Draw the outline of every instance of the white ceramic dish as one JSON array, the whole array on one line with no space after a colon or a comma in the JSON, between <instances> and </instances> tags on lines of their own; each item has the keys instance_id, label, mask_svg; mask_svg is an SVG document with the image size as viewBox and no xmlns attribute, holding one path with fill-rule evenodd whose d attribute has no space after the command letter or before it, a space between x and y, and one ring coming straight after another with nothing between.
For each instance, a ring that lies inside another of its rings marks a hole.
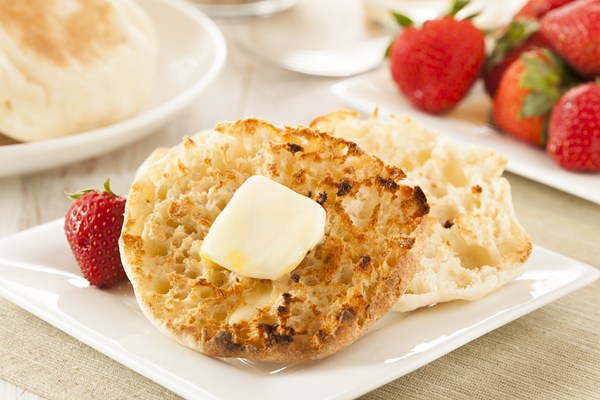
<instances>
[{"instance_id":1,"label":"white ceramic dish","mask_svg":"<svg viewBox=\"0 0 600 400\"><path fill-rule=\"evenodd\" d=\"M296 4L298 0L249 0L241 1L237 3L233 2L230 3L211 0L188 0L208 15L215 17L237 17L260 16L264 16L276 13L290 8Z\"/></svg>"},{"instance_id":2,"label":"white ceramic dish","mask_svg":"<svg viewBox=\"0 0 600 400\"><path fill-rule=\"evenodd\" d=\"M226 45L222 34L213 22L193 6L178 0L139 0L138 2L154 21L158 34L160 50L157 82L148 104L142 112L124 121L102 128L70 136L32 143L0 145L0 177L42 170L77 161L104 153L129 143L155 131L161 127L198 97L210 82L214 80L224 64L226 56Z\"/></svg>"},{"instance_id":3,"label":"white ceramic dish","mask_svg":"<svg viewBox=\"0 0 600 400\"><path fill-rule=\"evenodd\" d=\"M210 358L183 347L162 334L147 321L136 303L131 286L127 283L105 291L92 287L82 278L62 232L63 220L58 220L0 240L0 294L81 341L186 398L237 399L248 398L248 394L259 395L261 399L347 399L354 398L416 369L482 335L594 281L600 274L595 268L541 248L535 248L520 277L491 294L475 302L454 302L403 314L391 313L383 319L365 336L346 349L324 360L294 364L255 363L237 359L225 360ZM91 309L103 312L90 313Z\"/></svg>"},{"instance_id":4,"label":"white ceramic dish","mask_svg":"<svg viewBox=\"0 0 600 400\"><path fill-rule=\"evenodd\" d=\"M376 71L339 82L332 87L332 92L343 104L368 114L372 113L375 108L379 108L380 116L386 116L393 114L410 114L428 126L459 141L486 146L495 150L508 159L507 169L512 172L596 203L600 205L600 174L578 173L569 172L558 167L543 150L496 131L489 124L489 116L491 109L491 101L483 90L482 85L477 84L457 108L443 116L434 116L417 110L400 94L389 73L389 68L386 64Z\"/></svg>"}]
</instances>

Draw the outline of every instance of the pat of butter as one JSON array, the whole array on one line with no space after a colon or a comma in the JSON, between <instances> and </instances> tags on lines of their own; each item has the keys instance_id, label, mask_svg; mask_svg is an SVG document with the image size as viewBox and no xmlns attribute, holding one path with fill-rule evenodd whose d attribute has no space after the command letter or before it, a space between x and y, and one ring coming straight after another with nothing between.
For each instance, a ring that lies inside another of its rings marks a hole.
<instances>
[{"instance_id":1,"label":"pat of butter","mask_svg":"<svg viewBox=\"0 0 600 400\"><path fill-rule=\"evenodd\" d=\"M229 202L214 221L201 246L202 256L227 269L246 277L275 280L292 271L303 259L308 251L318 244L324 236L326 215L323 207L314 201L280 184L262 176L252 176L245 181L234 194Z\"/></svg>"}]
</instances>

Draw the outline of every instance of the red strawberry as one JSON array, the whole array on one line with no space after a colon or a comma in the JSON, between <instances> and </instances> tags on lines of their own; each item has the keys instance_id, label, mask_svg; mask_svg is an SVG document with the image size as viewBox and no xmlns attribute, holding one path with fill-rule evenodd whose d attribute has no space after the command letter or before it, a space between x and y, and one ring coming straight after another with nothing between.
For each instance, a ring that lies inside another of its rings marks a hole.
<instances>
[{"instance_id":1,"label":"red strawberry","mask_svg":"<svg viewBox=\"0 0 600 400\"><path fill-rule=\"evenodd\" d=\"M508 66L520 56L523 52L531 50L539 46L536 33L539 28L539 23L533 20L519 18L512 21L502 32L496 43L492 52L486 59L483 78L486 90L492 98L495 93L501 78Z\"/></svg>"},{"instance_id":2,"label":"red strawberry","mask_svg":"<svg viewBox=\"0 0 600 400\"><path fill-rule=\"evenodd\" d=\"M569 63L577 72L586 77L592 77L600 75L600 0L579 0L547 13L541 20L540 35L549 46Z\"/></svg>"},{"instance_id":3,"label":"red strawberry","mask_svg":"<svg viewBox=\"0 0 600 400\"><path fill-rule=\"evenodd\" d=\"M535 19L539 19L548 12L556 8L558 8L573 1L574 0L529 0L515 15L515 17L523 17Z\"/></svg>"},{"instance_id":4,"label":"red strawberry","mask_svg":"<svg viewBox=\"0 0 600 400\"><path fill-rule=\"evenodd\" d=\"M514 18L508 26L499 29L499 36L493 50L486 60L484 71L484 82L486 90L491 97L493 97L502 76L507 67L524 52L532 49L548 47L544 40L538 33L540 25L538 21L543 15L552 10L563 6L574 0L530 0L516 13Z\"/></svg>"},{"instance_id":5,"label":"red strawberry","mask_svg":"<svg viewBox=\"0 0 600 400\"><path fill-rule=\"evenodd\" d=\"M554 160L563 168L574 171L600 171L600 82L590 82L574 87L565 93L553 108L550 118L548 130L548 142L547 151Z\"/></svg>"},{"instance_id":6,"label":"red strawberry","mask_svg":"<svg viewBox=\"0 0 600 400\"><path fill-rule=\"evenodd\" d=\"M85 278L93 285L103 288L108 288L125 278L125 273L119 256L118 242L124 218L125 198L115 195L110 188L110 182L108 178L104 184L104 191L94 190L86 190L70 196L76 199L68 210L65 218L64 229L67 240Z\"/></svg>"},{"instance_id":7,"label":"red strawberry","mask_svg":"<svg viewBox=\"0 0 600 400\"><path fill-rule=\"evenodd\" d=\"M564 90L563 86L571 82L567 72L559 59L547 50L533 50L524 53L508 67L501 80L494 98L493 109L493 121L500 129L509 134L533 144L542 146L546 144L545 122L553 106Z\"/></svg>"},{"instance_id":8,"label":"red strawberry","mask_svg":"<svg viewBox=\"0 0 600 400\"><path fill-rule=\"evenodd\" d=\"M483 77L486 91L493 99L501 79L507 69L515 60L519 58L522 53L535 49L537 47L528 42L527 42L509 51L503 59L498 64L492 64L487 68L485 68L484 76Z\"/></svg>"},{"instance_id":9,"label":"red strawberry","mask_svg":"<svg viewBox=\"0 0 600 400\"><path fill-rule=\"evenodd\" d=\"M390 49L390 64L392 77L401 91L413 105L422 110L432 113L442 113L451 109L463 98L478 76L484 59L484 35L468 20L456 20L453 15L461 8L453 7L452 15L428 21L419 29L409 26L398 35Z\"/></svg>"}]
</instances>

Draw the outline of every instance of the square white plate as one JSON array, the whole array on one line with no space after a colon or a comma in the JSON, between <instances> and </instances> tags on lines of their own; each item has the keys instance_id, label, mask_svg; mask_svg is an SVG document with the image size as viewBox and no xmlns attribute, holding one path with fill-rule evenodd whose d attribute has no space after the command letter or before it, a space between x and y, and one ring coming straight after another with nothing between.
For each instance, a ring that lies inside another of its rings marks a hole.
<instances>
[{"instance_id":1,"label":"square white plate","mask_svg":"<svg viewBox=\"0 0 600 400\"><path fill-rule=\"evenodd\" d=\"M507 169L512 172L593 202L600 204L600 174L568 172L556 165L543 150L497 131L490 126L489 121L491 109L491 101L480 82L475 85L465 99L452 111L442 116L436 116L416 110L401 94L390 76L389 65L386 63L376 71L339 82L332 87L332 92L343 104L370 115L378 107L381 116L408 114L437 131L458 141L485 146L493 149L508 159Z\"/></svg>"},{"instance_id":2,"label":"square white plate","mask_svg":"<svg viewBox=\"0 0 600 400\"><path fill-rule=\"evenodd\" d=\"M222 399L245 398L250 393L263 399L347 399L354 398L408 373L484 334L594 281L600 274L595 268L539 247L535 248L520 277L491 294L475 302L454 302L407 313L390 313L365 336L346 349L324 360L294 364L257 363L237 359L225 360L211 358L183 347L162 334L148 322L139 309L129 282L107 290L91 287L81 275L62 232L63 220L57 220L0 240L0 294L10 300L69 334L130 368L185 397Z\"/></svg>"}]
</instances>

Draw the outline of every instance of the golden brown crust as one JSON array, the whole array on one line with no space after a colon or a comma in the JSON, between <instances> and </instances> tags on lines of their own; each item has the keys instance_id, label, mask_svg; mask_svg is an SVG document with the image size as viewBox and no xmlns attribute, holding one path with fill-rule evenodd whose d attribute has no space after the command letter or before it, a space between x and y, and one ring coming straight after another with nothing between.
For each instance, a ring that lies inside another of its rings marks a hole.
<instances>
[{"instance_id":1,"label":"golden brown crust","mask_svg":"<svg viewBox=\"0 0 600 400\"><path fill-rule=\"evenodd\" d=\"M181 145L157 157L140 170L129 195L120 246L125 267L143 311L155 324L185 345L212 356L223 357L241 357L272 361L299 361L324 357L342 349L357 339L395 304L415 272L419 259L428 205L421 190L402 185L403 172L360 150L355 144L304 128L279 129L258 118L217 125L213 133L185 139ZM267 176L320 203L326 210L327 220L325 237L290 274L274 281L244 278L199 258L198 249L213 220L245 179L256 174Z\"/></svg>"}]
</instances>

